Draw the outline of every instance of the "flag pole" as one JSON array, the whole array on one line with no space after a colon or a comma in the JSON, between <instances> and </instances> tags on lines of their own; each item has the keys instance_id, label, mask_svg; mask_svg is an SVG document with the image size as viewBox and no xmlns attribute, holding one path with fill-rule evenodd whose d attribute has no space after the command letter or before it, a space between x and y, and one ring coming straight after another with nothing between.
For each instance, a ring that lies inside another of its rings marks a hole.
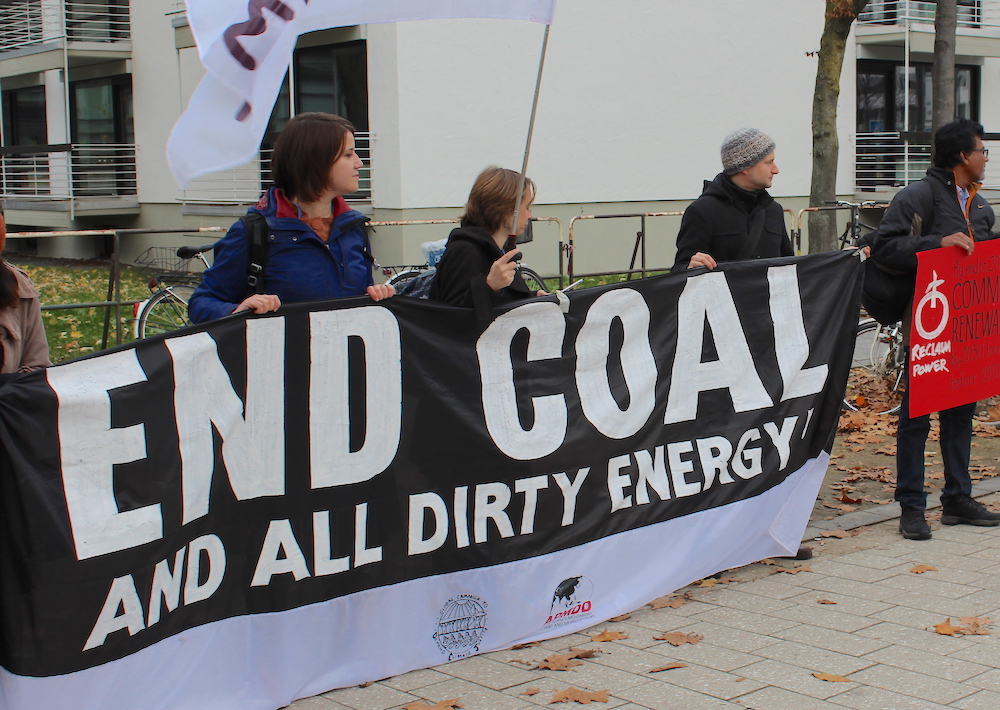
<instances>
[{"instance_id":1,"label":"flag pole","mask_svg":"<svg viewBox=\"0 0 1000 710\"><path fill-rule=\"evenodd\" d=\"M518 188L515 199L515 205L511 223L509 227L509 236L505 251L510 251L514 246L521 202L524 191L525 179L533 133L542 76L546 54L550 25L546 23L542 44L528 129Z\"/></svg>"}]
</instances>

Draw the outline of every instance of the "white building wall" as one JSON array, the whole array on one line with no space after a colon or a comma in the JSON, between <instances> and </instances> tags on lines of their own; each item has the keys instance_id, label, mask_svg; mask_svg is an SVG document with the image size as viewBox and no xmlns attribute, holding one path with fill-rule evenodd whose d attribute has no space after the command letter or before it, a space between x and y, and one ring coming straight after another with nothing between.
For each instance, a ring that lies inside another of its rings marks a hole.
<instances>
[{"instance_id":1,"label":"white building wall","mask_svg":"<svg viewBox=\"0 0 1000 710\"><path fill-rule=\"evenodd\" d=\"M776 197L808 195L811 167L811 109L817 59L806 54L819 48L825 3L821 0L768 0L759 4L738 0L668 3L633 0L612 6L597 0L578 0L559 5L552 26L529 172L538 183L540 204L694 199L700 193L702 180L719 172L718 147L726 133L748 124L770 133L778 145L779 174L772 192ZM460 206L478 170L492 163L519 169L543 28L527 21L447 20L369 27L371 119L378 170L373 206L386 209ZM854 52L849 42L839 111L843 146L837 191L853 193L851 141L854 116ZM398 150L399 180L383 174L395 165ZM394 61L383 60L393 46Z\"/></svg>"},{"instance_id":2,"label":"white building wall","mask_svg":"<svg viewBox=\"0 0 1000 710\"><path fill-rule=\"evenodd\" d=\"M175 9L175 3L170 0L143 0L130 3L132 42L132 70L134 122L139 200L143 203L176 203L180 193L166 165L165 148L167 137L181 111L182 99L185 105L197 82L181 85L186 74L174 45L174 31L167 13Z\"/></svg>"}]
</instances>

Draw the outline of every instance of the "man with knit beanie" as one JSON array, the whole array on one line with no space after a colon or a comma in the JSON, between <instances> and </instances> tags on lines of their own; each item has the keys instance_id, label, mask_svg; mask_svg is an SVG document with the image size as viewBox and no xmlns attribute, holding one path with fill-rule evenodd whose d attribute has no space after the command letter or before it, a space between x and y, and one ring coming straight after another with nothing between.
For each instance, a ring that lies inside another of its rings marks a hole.
<instances>
[{"instance_id":1,"label":"man with knit beanie","mask_svg":"<svg viewBox=\"0 0 1000 710\"><path fill-rule=\"evenodd\" d=\"M678 236L674 271L702 266L712 269L720 262L794 255L794 251L788 236L781 207L767 192L779 170L775 162L775 142L768 136L755 128L741 128L725 138L721 147L722 172L711 181L705 181L702 195L689 206L683 216Z\"/></svg>"},{"instance_id":2,"label":"man with knit beanie","mask_svg":"<svg viewBox=\"0 0 1000 710\"><path fill-rule=\"evenodd\" d=\"M782 209L766 191L779 170L775 162L775 142L768 136L755 128L741 128L725 138L721 147L722 172L712 181L705 181L702 195L690 205L684 213L677 239L677 254L672 271L701 267L715 268L720 261L733 261L795 255L786 230ZM812 549L801 545L793 558L802 560L812 558Z\"/></svg>"}]
</instances>

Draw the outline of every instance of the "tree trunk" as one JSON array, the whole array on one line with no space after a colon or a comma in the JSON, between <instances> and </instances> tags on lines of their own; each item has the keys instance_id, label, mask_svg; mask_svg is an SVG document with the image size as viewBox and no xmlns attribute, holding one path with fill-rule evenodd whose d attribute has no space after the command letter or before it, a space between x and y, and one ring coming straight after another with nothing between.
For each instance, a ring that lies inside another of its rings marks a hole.
<instances>
[{"instance_id":1,"label":"tree trunk","mask_svg":"<svg viewBox=\"0 0 1000 710\"><path fill-rule=\"evenodd\" d=\"M840 90L840 80L847 39L854 21L867 4L869 0L826 0L825 22L820 47L813 104L812 124L813 140L813 165L810 198L810 206L817 207L836 199L836 181L839 144L837 129L837 106ZM837 247L836 217L833 211L809 213L809 251L813 253L831 250Z\"/></svg>"},{"instance_id":2,"label":"tree trunk","mask_svg":"<svg viewBox=\"0 0 1000 710\"><path fill-rule=\"evenodd\" d=\"M955 61L957 14L957 0L938 0L936 6L935 27L934 60L932 75L933 114L932 123L932 131L936 131L939 127L956 119L955 110Z\"/></svg>"}]
</instances>

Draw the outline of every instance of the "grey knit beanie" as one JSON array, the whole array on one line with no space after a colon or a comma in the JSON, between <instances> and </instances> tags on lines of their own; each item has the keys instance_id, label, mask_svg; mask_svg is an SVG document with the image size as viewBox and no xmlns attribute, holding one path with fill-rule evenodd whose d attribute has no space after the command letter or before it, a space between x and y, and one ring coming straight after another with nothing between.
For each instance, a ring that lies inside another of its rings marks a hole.
<instances>
[{"instance_id":1,"label":"grey knit beanie","mask_svg":"<svg viewBox=\"0 0 1000 710\"><path fill-rule=\"evenodd\" d=\"M744 127L733 132L724 139L721 148L721 158L724 172L727 176L731 176L755 165L775 150L775 143L769 136L754 128Z\"/></svg>"}]
</instances>

